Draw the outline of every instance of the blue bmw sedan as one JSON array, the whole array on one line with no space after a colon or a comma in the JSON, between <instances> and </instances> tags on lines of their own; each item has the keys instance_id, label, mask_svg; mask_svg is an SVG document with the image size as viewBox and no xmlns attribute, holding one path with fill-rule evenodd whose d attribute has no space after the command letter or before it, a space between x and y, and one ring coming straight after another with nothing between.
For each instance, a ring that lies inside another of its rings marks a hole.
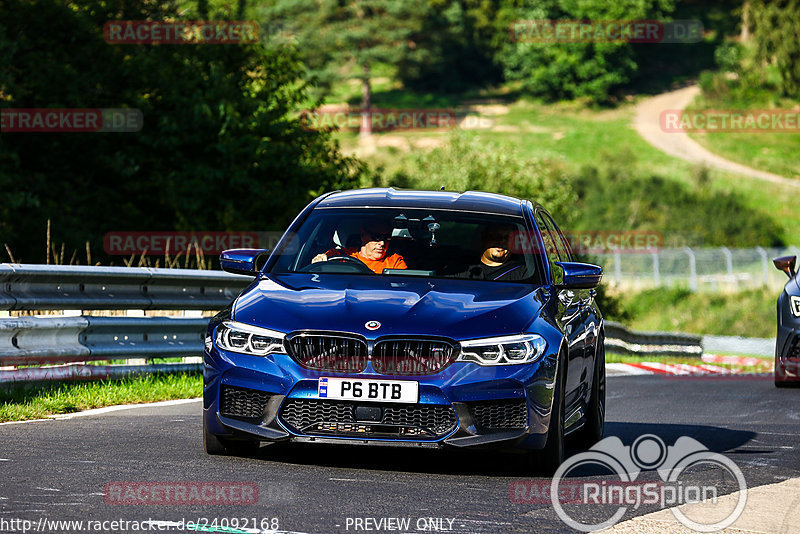
<instances>
[{"instance_id":1,"label":"blue bmw sedan","mask_svg":"<svg viewBox=\"0 0 800 534\"><path fill-rule=\"evenodd\" d=\"M242 249L225 251L220 257L223 270L255 277L230 307L211 319L205 340L204 375L204 444L208 454L250 454L264 442L282 441L427 447L488 447L528 449L533 469L552 473L563 460L566 438L586 448L602 438L605 415L605 363L602 316L593 299L603 271L597 266L576 262L568 242L546 209L530 201L481 192L410 191L388 188L329 193L312 201L295 219L273 251Z\"/></svg>"}]
</instances>

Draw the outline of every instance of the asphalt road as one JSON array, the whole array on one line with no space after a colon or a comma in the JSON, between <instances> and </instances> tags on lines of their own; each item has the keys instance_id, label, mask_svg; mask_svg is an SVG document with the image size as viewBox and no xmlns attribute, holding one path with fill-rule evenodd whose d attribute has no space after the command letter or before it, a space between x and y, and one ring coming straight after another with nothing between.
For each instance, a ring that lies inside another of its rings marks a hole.
<instances>
[{"instance_id":1,"label":"asphalt road","mask_svg":"<svg viewBox=\"0 0 800 534\"><path fill-rule=\"evenodd\" d=\"M149 524L172 528L182 520L207 519L210 525L232 525L233 518L239 519L239 526L272 528L301 533L430 531L477 532L570 532L549 503L518 502L510 489L521 480L532 480L524 470L525 456L492 452L437 451L396 448L349 447L303 444L262 447L259 454L249 458L205 456L202 448L200 402L172 406L139 408L70 419L0 426L0 532L22 532L20 519L30 520L29 531L66 532L68 527L46 529L39 520L155 520L169 522ZM800 432L800 389L776 389L768 379L692 379L651 376L610 377L606 436L618 436L627 446L643 434L655 434L669 446L682 436L694 438L714 452L722 453L739 466L750 488L800 476L800 453L796 446ZM109 496L109 486L143 481L176 483L214 481L239 482L257 488L258 500L256 504L168 505L123 505ZM716 481L722 495L737 489L712 466L690 475L697 480ZM582 504L570 507L583 523L601 519L607 508ZM626 511L625 519L654 510L653 506ZM407 529L400 523L374 523L384 518L408 519ZM108 523L102 532L125 532L124 528ZM581 474L601 481L605 474L589 470ZM640 476L656 480L657 474L651 471Z\"/></svg>"}]
</instances>

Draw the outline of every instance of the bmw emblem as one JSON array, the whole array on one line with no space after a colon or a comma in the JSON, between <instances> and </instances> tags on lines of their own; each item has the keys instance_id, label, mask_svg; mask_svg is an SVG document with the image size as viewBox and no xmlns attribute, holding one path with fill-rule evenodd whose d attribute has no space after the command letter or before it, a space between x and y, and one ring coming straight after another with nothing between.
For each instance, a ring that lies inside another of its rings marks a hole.
<instances>
[{"instance_id":1,"label":"bmw emblem","mask_svg":"<svg viewBox=\"0 0 800 534\"><path fill-rule=\"evenodd\" d=\"M368 321L365 325L366 329L373 331L378 329L381 327L381 323L377 321L371 320L373 321Z\"/></svg>"}]
</instances>

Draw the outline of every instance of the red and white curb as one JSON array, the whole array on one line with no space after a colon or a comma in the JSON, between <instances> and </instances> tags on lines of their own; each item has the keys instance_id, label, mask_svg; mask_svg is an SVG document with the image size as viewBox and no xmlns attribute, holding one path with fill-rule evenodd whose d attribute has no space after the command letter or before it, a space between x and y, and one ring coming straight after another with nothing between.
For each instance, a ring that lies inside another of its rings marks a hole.
<instances>
[{"instance_id":1,"label":"red and white curb","mask_svg":"<svg viewBox=\"0 0 800 534\"><path fill-rule=\"evenodd\" d=\"M719 363L728 365L751 366L763 365L767 360L761 359L762 358L740 356L708 354L704 354L701 359L707 363Z\"/></svg>"},{"instance_id":2,"label":"red and white curb","mask_svg":"<svg viewBox=\"0 0 800 534\"><path fill-rule=\"evenodd\" d=\"M701 361L704 363L692 364L669 364L658 362L614 363L607 363L606 368L609 375L659 375L682 376L712 375L716 376L753 374L752 370L745 371L744 367L761 366L757 371L763 373L772 373L768 361L759 358L732 356L709 355L703 355ZM711 365L717 363L723 365Z\"/></svg>"}]
</instances>

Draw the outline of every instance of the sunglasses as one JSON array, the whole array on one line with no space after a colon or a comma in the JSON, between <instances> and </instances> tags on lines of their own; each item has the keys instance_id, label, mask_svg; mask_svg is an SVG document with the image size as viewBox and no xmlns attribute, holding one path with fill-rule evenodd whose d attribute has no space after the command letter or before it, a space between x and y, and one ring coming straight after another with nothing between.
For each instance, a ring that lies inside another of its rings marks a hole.
<instances>
[{"instance_id":1,"label":"sunglasses","mask_svg":"<svg viewBox=\"0 0 800 534\"><path fill-rule=\"evenodd\" d=\"M370 241L377 241L375 242L384 241L389 241L392 237L391 232L388 233L384 232L378 232L374 233L370 232L366 232L370 239Z\"/></svg>"}]
</instances>

